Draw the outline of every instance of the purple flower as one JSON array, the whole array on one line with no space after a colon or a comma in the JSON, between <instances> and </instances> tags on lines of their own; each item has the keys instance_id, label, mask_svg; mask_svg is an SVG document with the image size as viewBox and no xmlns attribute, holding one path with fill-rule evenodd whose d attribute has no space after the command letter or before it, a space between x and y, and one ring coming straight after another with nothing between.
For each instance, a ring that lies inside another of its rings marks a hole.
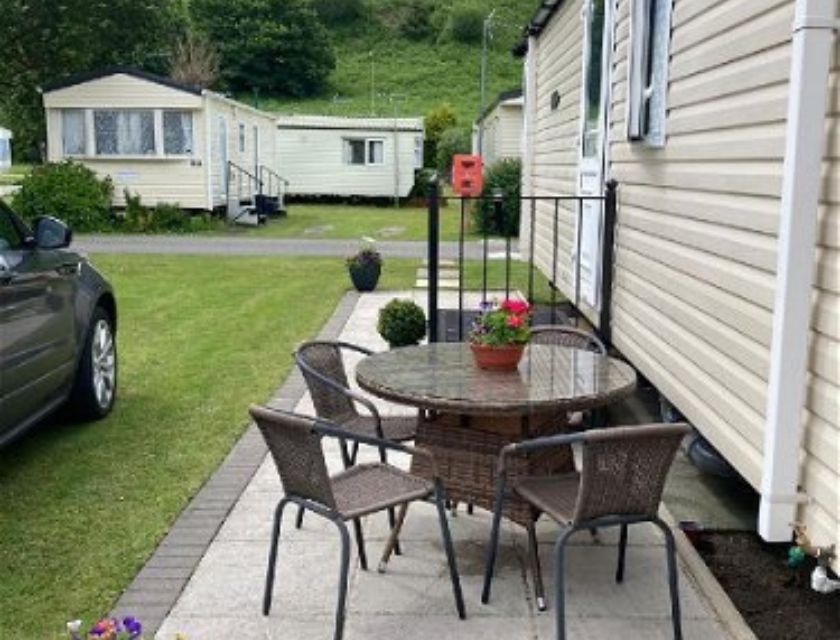
<instances>
[{"instance_id":1,"label":"purple flower","mask_svg":"<svg viewBox=\"0 0 840 640\"><path fill-rule=\"evenodd\" d=\"M125 629L130 635L130 640L135 639L139 637L142 631L142 626L140 622L133 617L127 617L123 619L123 625Z\"/></svg>"}]
</instances>

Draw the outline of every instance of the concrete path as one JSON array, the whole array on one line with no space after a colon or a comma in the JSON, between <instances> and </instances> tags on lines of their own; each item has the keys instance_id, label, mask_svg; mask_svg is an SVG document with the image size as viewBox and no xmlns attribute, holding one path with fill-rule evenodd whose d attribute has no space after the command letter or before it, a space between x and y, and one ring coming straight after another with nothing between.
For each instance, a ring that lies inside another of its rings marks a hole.
<instances>
[{"instance_id":1,"label":"concrete path","mask_svg":"<svg viewBox=\"0 0 840 640\"><path fill-rule=\"evenodd\" d=\"M277 474L252 426L224 465L190 506L119 604L115 613L137 615L154 628L163 619L156 638L169 640L182 632L190 640L226 640L232 638L332 639L338 570L339 541L333 526L308 513L302 531L295 530L290 510L284 523L272 613L264 618L260 610L273 509L281 493ZM526 577L526 535L517 525L505 524L491 603L483 606L479 598L491 516L478 508L473 516L462 512L450 519L467 609L467 619L461 622L456 615L436 518L430 504L411 508L402 537L404 555L393 558L386 574L361 571L355 563L351 574L345 639L396 638L403 640L538 640L554 638L554 611L537 613L530 581ZM567 553L567 627L569 639L632 640L672 638L663 541L654 529L641 525L631 529L625 583L614 584L616 531L603 531L601 544L594 544L588 534L582 532ZM398 293L349 294L320 335L325 338L341 338L379 350L386 347L374 330L378 309ZM699 563L682 561L680 581L684 636L688 640L722 640L732 637L730 623L713 610L694 573L686 569ZM279 391L272 405L311 414L314 410L296 371ZM538 532L549 603L554 592L550 558L557 527L541 521ZM369 557L377 558L388 532L384 515L367 517L364 524ZM336 446L327 446L330 467L341 467ZM413 297L422 305L425 293L401 292L399 297ZM211 522L213 513L221 514L218 527ZM236 500L229 514L224 500ZM400 411L398 407L382 406L387 413ZM680 547L692 554L682 537Z\"/></svg>"},{"instance_id":2,"label":"concrete path","mask_svg":"<svg viewBox=\"0 0 840 640\"><path fill-rule=\"evenodd\" d=\"M73 249L90 253L141 253L164 254L231 255L268 256L281 255L347 256L358 250L360 240L348 239L316 239L256 238L236 236L208 236L91 234L75 236ZM386 257L425 258L428 250L426 241L395 241L383 240L376 243L378 250ZM455 259L458 255L458 244L454 242L443 242L440 246L440 257L444 259ZM465 244L465 256L469 259L477 259L481 257L483 249L481 241L472 241ZM493 258L504 259L505 242L501 240L491 239L488 244L488 251Z\"/></svg>"}]
</instances>

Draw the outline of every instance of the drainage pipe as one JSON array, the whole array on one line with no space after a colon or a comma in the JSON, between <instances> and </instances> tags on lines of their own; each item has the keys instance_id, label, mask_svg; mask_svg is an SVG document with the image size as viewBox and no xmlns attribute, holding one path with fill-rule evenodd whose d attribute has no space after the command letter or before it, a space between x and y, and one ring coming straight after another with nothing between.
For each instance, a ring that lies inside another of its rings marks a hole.
<instances>
[{"instance_id":1,"label":"drainage pipe","mask_svg":"<svg viewBox=\"0 0 840 640\"><path fill-rule=\"evenodd\" d=\"M767 541L790 541L791 529L801 499L798 488L808 342L815 252L817 237L817 214L824 147L824 127L829 68L835 32L838 27L834 0L797 0L795 10L780 223L778 241L777 275L774 310L763 471L760 488L759 533Z\"/></svg>"}]
</instances>

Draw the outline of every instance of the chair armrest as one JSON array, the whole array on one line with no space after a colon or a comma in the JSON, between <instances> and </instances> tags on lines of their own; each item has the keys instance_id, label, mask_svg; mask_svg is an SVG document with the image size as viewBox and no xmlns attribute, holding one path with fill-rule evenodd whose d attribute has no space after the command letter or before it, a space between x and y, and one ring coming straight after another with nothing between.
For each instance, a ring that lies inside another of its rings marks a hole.
<instances>
[{"instance_id":1,"label":"chair armrest","mask_svg":"<svg viewBox=\"0 0 840 640\"><path fill-rule=\"evenodd\" d=\"M500 475L506 473L507 458L512 455L516 455L539 449L563 446L584 440L587 435L583 432L576 432L578 433L559 434L511 443L502 448L499 458L498 465L498 471Z\"/></svg>"},{"instance_id":2,"label":"chair armrest","mask_svg":"<svg viewBox=\"0 0 840 640\"><path fill-rule=\"evenodd\" d=\"M368 356L373 354L373 351L362 346L342 341L338 341L334 344L336 344L341 348L350 350L355 351L364 355Z\"/></svg>"},{"instance_id":3,"label":"chair armrest","mask_svg":"<svg viewBox=\"0 0 840 640\"><path fill-rule=\"evenodd\" d=\"M350 432L319 419L318 418L312 428L320 435L346 440L379 448L392 450L414 456L426 458L429 462L433 478L439 477L435 459L432 453L426 448L408 445L396 441Z\"/></svg>"}]
</instances>

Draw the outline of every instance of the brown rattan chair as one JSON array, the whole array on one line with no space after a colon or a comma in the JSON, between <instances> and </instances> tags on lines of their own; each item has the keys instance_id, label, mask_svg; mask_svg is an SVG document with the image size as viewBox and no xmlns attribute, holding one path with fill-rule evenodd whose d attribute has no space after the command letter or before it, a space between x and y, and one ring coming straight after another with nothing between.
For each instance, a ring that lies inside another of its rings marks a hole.
<instances>
[{"instance_id":1,"label":"brown rattan chair","mask_svg":"<svg viewBox=\"0 0 840 640\"><path fill-rule=\"evenodd\" d=\"M338 427L351 433L401 442L415 439L418 418L414 416L382 417L374 404L366 397L350 388L343 356L345 352L354 352L364 355L371 355L371 351L357 345L338 341L310 341L302 344L294 354L295 360L301 370L313 401L317 416L335 423ZM355 463L358 445L354 444L349 456L351 463ZM388 518L393 529L395 521L394 509L388 509ZM299 510L296 527L302 526L303 510ZM386 448L380 448L380 461L386 462ZM358 412L358 404L366 410L366 415ZM394 552L400 553L398 542ZM342 442L341 447L347 446Z\"/></svg>"},{"instance_id":2,"label":"brown rattan chair","mask_svg":"<svg viewBox=\"0 0 840 640\"><path fill-rule=\"evenodd\" d=\"M621 525L616 582L623 582L628 525L649 521L661 529L665 536L674 639L681 640L681 631L674 538L669 528L657 515L666 477L681 440L690 429L686 424L660 424L635 427L617 427L609 429L595 429L579 433L546 437L507 445L500 454L493 522L481 602L488 603L499 539L500 521L505 498L512 495L529 503L537 516L543 512L562 526L554 551L555 575L556 639L563 640L565 636L564 555L566 541L577 530ZM547 447L566 446L575 441L583 444L583 462L581 472L549 477L519 477L508 485L506 477L507 457ZM533 553L530 560L538 598L542 598L543 590L538 554Z\"/></svg>"},{"instance_id":3,"label":"brown rattan chair","mask_svg":"<svg viewBox=\"0 0 840 640\"><path fill-rule=\"evenodd\" d=\"M607 356L607 348L596 335L568 325L538 325L531 328L530 344L543 345L557 345L586 350L601 355ZM575 430L582 428L586 425L600 427L605 426L605 414L599 410L588 412L588 417L582 412L574 412L567 415L568 428Z\"/></svg>"},{"instance_id":4,"label":"brown rattan chair","mask_svg":"<svg viewBox=\"0 0 840 640\"><path fill-rule=\"evenodd\" d=\"M341 563L334 639L341 640L343 632L349 571L350 543L346 522L353 522L360 559L365 554L360 517L417 500L431 499L436 505L458 616L465 619L465 610L451 536L443 501L443 489L431 454L425 450L390 441L349 432L325 421L260 406L250 406L250 413L262 433L277 468L285 492L275 511L263 604L263 615L270 614L283 510L290 502L332 521L337 527L341 537ZM422 478L382 462L360 464L350 467L345 448L341 448L346 468L332 477L328 473L321 442L323 437L331 437L427 458L432 470L431 479Z\"/></svg>"}]
</instances>

